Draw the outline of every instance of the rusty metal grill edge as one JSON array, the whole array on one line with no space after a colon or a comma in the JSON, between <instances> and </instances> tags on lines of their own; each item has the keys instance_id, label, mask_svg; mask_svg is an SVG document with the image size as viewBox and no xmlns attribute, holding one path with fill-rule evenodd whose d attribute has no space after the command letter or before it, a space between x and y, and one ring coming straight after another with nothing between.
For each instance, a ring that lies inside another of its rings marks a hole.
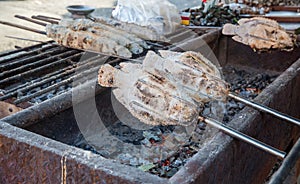
<instances>
[{"instance_id":1,"label":"rusty metal grill edge","mask_svg":"<svg viewBox=\"0 0 300 184\"><path fill-rule=\"evenodd\" d=\"M34 134L35 140L29 141L20 139L20 134L24 134L31 135L31 133L9 125L2 123L2 130L9 130L0 134L5 143L11 143L11 145L7 144L0 150L11 150L19 146L26 144L32 152L22 158L31 157L37 152L48 150L50 146L43 147L47 141L54 146L54 150L60 149L60 153L70 149L75 149L79 154L76 159L74 156L64 156L61 154L50 153L49 157L61 159L65 159L65 162L70 171L76 173L73 179L77 181L95 181L95 178L102 178L103 181L110 182L119 181L134 183L146 182L148 181L154 183L165 182L175 183L179 182L188 183L196 183L200 182L207 183L225 182L238 183L242 182L251 183L261 182L267 175L265 169L271 167L277 161L269 155L252 148L221 133L217 134L211 144L207 145L201 150L174 176L169 180L159 178L146 173L142 173L136 169L125 167L129 172L124 175L123 169L120 165L107 160L103 161L100 156L96 156L90 153L96 160L87 158L82 155L85 151L63 144L57 142ZM275 118L256 111L250 108L246 108L238 114L243 114L243 118L236 118L230 124L240 130L278 147L285 149L287 145L297 137L299 137L299 128L283 123ZM295 107L300 103L300 98L294 94L299 94L300 86L299 71L300 61L298 60L273 83L258 96L255 100L259 103L267 105L284 112L290 111L290 114L296 117L300 116ZM51 117L57 113L72 107L71 92L69 91L50 100L22 111L12 116L3 119L3 121L20 127L25 127L37 122L47 117ZM237 54L233 54L235 47L241 46L231 42L225 37L218 37L220 31L214 31L201 38L213 45L219 44L214 50L223 66L230 60L231 64L241 64L236 60L241 60L254 68L263 67L267 70L272 70L279 71L287 67L299 57L292 54L287 62L280 66L276 66L272 61L267 61L259 66L255 66L256 62L250 63L243 57ZM197 44L199 38L188 41L185 47L192 47L194 51L201 49L201 45ZM263 61L268 58L266 55L256 56L251 58ZM242 47L241 50L245 51L244 55L250 55L251 51L247 47ZM289 105L280 97L284 94L290 98ZM61 165L52 171L61 176ZM289 138L282 140L276 139L275 134L279 137L289 135ZM76 167L77 171L70 167L74 165L80 165L84 159L84 166ZM96 81L90 81L85 87L93 86ZM79 91L83 96L90 97L85 91ZM112 164L111 172L107 172L107 167ZM97 93L101 93L103 88L95 89ZM266 134L259 131L274 132L274 134ZM3 158L5 162L1 162L6 167L5 163L10 161ZM134 172L140 173L141 177L135 176ZM97 167L97 161L104 165ZM283 93L286 89L289 94ZM120 167L122 172L117 172ZM14 164L21 166L19 162ZM67 168L67 173L70 178L70 175ZM90 176L85 173L93 173ZM247 162L248 158L252 163ZM49 105L54 107L49 109ZM247 164L246 168L242 165ZM11 133L9 136L7 132ZM244 178L248 179L246 182Z\"/></svg>"}]
</instances>

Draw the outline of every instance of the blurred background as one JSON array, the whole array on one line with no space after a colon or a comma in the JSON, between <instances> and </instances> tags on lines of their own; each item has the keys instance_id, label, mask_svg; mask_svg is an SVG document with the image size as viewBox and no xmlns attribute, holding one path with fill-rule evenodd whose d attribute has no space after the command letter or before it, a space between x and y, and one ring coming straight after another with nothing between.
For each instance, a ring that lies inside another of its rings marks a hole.
<instances>
[{"instance_id":1,"label":"blurred background","mask_svg":"<svg viewBox=\"0 0 300 184\"><path fill-rule=\"evenodd\" d=\"M29 17L33 15L43 15L61 18L60 17L64 16L68 16L69 13L67 12L66 7L69 5L86 5L91 6L97 8L94 13L98 15L110 16L111 8L114 8L117 2L116 0L84 0L86 1L78 0L54 0L50 1L46 0L18 0L20 1L12 0L0 0L0 5L1 9L0 16L0 20L20 24L34 28L42 30L43 28L42 26L36 25L13 17L17 14ZM45 36L37 34L27 31L3 25L0 25L0 38L1 42L0 47L0 52L3 51L15 49L15 46L23 47L32 45L37 43L36 42L24 41L5 37L7 36L12 36L41 41L50 40ZM178 0L169 0L174 4L181 10L188 7L198 6L200 4L200 0L190 0L186 1Z\"/></svg>"}]
</instances>

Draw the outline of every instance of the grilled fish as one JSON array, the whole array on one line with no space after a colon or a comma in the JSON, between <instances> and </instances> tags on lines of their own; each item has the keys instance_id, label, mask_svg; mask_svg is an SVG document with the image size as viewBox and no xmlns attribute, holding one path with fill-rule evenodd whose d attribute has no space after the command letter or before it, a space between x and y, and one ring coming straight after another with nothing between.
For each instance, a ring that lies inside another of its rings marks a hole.
<instances>
[{"instance_id":1,"label":"grilled fish","mask_svg":"<svg viewBox=\"0 0 300 184\"><path fill-rule=\"evenodd\" d=\"M228 93L227 85L220 77L220 73L216 67L199 53L191 52L179 53L168 51L161 51L161 56L153 52L149 51L146 56L142 64L138 63L131 63L125 62L120 64L120 69L115 68L108 64L102 65L99 70L98 81L101 86L108 87L114 87L113 92L115 96L129 111L134 116L146 124L155 125L178 125L187 126L197 122L198 116L202 105L212 99L225 100Z\"/></svg>"},{"instance_id":2,"label":"grilled fish","mask_svg":"<svg viewBox=\"0 0 300 184\"><path fill-rule=\"evenodd\" d=\"M232 39L236 41L250 46L252 49L257 50L282 49L280 50L292 50L294 45L294 40L276 21L265 18L257 17L249 19L240 19L238 22L238 26L230 24L225 24L222 31L223 35L233 35Z\"/></svg>"},{"instance_id":3,"label":"grilled fish","mask_svg":"<svg viewBox=\"0 0 300 184\"><path fill-rule=\"evenodd\" d=\"M8 103L6 102L0 101L0 119L13 114L17 112L22 110L22 108L18 107L13 104Z\"/></svg>"},{"instance_id":4,"label":"grilled fish","mask_svg":"<svg viewBox=\"0 0 300 184\"><path fill-rule=\"evenodd\" d=\"M120 30L122 30L126 32L131 33L142 39L146 40L157 41L168 41L168 40L165 36L158 33L153 29L149 27L141 26L131 23L122 22L115 19L108 18L104 17L95 17L95 22L103 24L110 26L112 26Z\"/></svg>"},{"instance_id":5,"label":"grilled fish","mask_svg":"<svg viewBox=\"0 0 300 184\"><path fill-rule=\"evenodd\" d=\"M105 24L95 23L88 19L66 19L57 24L50 24L46 26L46 30L47 36L51 38L61 45L69 47L74 48L90 51L101 52L106 54L115 55L127 58L131 58L133 54L141 54L148 46L145 41L135 35Z\"/></svg>"}]
</instances>

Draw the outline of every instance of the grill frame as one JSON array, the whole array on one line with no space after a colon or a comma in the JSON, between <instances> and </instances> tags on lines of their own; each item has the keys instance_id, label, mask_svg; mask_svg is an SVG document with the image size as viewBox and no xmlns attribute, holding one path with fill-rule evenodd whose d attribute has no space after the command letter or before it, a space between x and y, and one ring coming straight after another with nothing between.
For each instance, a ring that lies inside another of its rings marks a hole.
<instances>
[{"instance_id":1,"label":"grill frame","mask_svg":"<svg viewBox=\"0 0 300 184\"><path fill-rule=\"evenodd\" d=\"M115 163L113 161L104 159L100 156L82 150L44 137L7 124L8 123L20 127L26 127L46 117L50 117L67 109L72 107L72 97L71 90L50 100L22 111L6 118L2 119L4 122L0 124L0 137L5 144L2 150L7 150L14 158L18 158L13 164L21 170L26 170L22 163L29 158L33 158L38 155L42 155L42 159L36 163L36 167L41 167L45 163L50 163L49 159L57 160L53 163L54 172L50 174L43 170L37 171L36 175L44 174L44 178L34 178L38 181L46 178L50 180L53 175L60 176L57 181L75 181L79 182L94 181L113 183L115 182L134 183L140 183L149 181L151 183L215 183L219 182L228 183L261 183L277 160L273 157L254 148L244 143L238 141L220 132L213 139L210 144L205 145L186 165L169 180L160 178L147 173L142 172L137 169ZM278 66L274 60L270 61L266 60L269 56L267 54L259 55L254 54L250 59L256 59L253 63L243 57L242 61L257 69L263 66L265 70L270 70L283 73L258 96L255 100L257 102L299 118L300 115L296 108L300 101L300 97L297 97L300 91L300 79L299 75L300 59L295 62L299 55L297 55L298 48L293 54L286 54L286 58L282 52L274 52L278 60L284 60L288 58L288 62ZM236 129L276 147L285 150L292 140L297 138L300 134L299 128L279 120L273 117L256 111L246 107L229 124ZM211 46L223 65L237 58L242 58L238 53L232 55L237 47L246 55L252 53L252 50L240 44L233 42L228 37L220 36L220 31L215 31L181 44L183 48L192 48L196 51L201 50L201 45L197 44L201 38ZM86 85L86 91L80 91L81 95L87 98L92 97L87 88L93 86L96 81L92 81ZM12 176L7 178L7 182L13 181L12 168L8 168L6 173L0 173L3 175ZM278 137L291 136L280 140L270 133L265 134L264 132L276 132ZM7 163L10 162L9 157L5 157L2 161L3 166L8 167ZM98 87L95 90L97 94L102 92L104 88ZM28 154L21 154L24 148L29 149ZM20 179L24 179L26 173L19 175ZM281 98L285 96L289 99L289 103L286 103L286 99ZM267 62L261 65L257 65L257 63ZM68 169L63 169L64 163ZM49 105L53 105L53 108L49 109ZM293 66L289 66L294 62Z\"/></svg>"}]
</instances>

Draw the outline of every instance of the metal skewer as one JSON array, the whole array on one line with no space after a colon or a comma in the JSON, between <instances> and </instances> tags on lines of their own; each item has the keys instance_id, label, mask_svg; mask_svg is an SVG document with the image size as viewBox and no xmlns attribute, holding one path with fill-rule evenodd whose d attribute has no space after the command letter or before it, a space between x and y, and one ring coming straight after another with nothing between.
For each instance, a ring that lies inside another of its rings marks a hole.
<instances>
[{"instance_id":1,"label":"metal skewer","mask_svg":"<svg viewBox=\"0 0 300 184\"><path fill-rule=\"evenodd\" d=\"M52 17L42 15L38 15L35 17L38 17L46 19L51 19L59 21L62 20L60 18Z\"/></svg>"},{"instance_id":2,"label":"metal skewer","mask_svg":"<svg viewBox=\"0 0 300 184\"><path fill-rule=\"evenodd\" d=\"M231 136L239 139L254 146L258 148L274 155L281 158L284 158L286 154L283 152L266 144L255 139L249 136L231 128L217 121L208 118L200 117L198 119L206 123L211 126L215 127L223 131ZM45 32L37 30L23 26L21 26L14 24L6 22L0 21L0 23L27 30L35 32L42 34L45 34ZM240 101L246 104L248 104L257 108L259 108L253 105L255 103L251 102L251 103L247 100L240 98L236 98L236 96L232 94L229 94L229 97L231 97ZM125 58L124 59L131 61L135 61L136 62L140 60L136 60ZM45 21L46 18L42 18L40 17L37 19ZM53 23L56 22L48 19L47 22ZM269 113L274 114L274 113L273 109L272 111L271 109ZM263 110L267 113L269 111ZM35 19L35 16L31 17ZM123 59L123 58L116 56L117 57ZM112 56L114 55L110 55L108 56ZM265 109L267 108L262 108ZM276 112L275 115L277 114Z\"/></svg>"},{"instance_id":3,"label":"metal skewer","mask_svg":"<svg viewBox=\"0 0 300 184\"><path fill-rule=\"evenodd\" d=\"M82 51L94 53L99 54L106 56L107 56L123 59L125 61L131 61L136 63L140 63L143 61L138 59L133 59L119 56L117 55L104 53L102 52L98 52L90 50L77 49L75 50L82 50ZM0 21L0 24L2 24L18 28L29 31L45 35L47 35L45 31L41 31L36 29L31 28L16 24L3 21ZM74 48L66 46L63 46L67 48L76 49Z\"/></svg>"},{"instance_id":4,"label":"metal skewer","mask_svg":"<svg viewBox=\"0 0 300 184\"><path fill-rule=\"evenodd\" d=\"M245 99L235 95L236 94L231 93L230 92L228 96L243 103L261 111L268 113L274 116L287 121L299 126L300 126L300 120L299 120L288 115L277 111L266 106L256 103L252 101L248 100Z\"/></svg>"},{"instance_id":5,"label":"metal skewer","mask_svg":"<svg viewBox=\"0 0 300 184\"><path fill-rule=\"evenodd\" d=\"M0 24L6 25L18 28L29 31L41 34L46 35L46 32L44 31L42 31L35 29L20 25L8 22L2 21L0 21Z\"/></svg>"},{"instance_id":6,"label":"metal skewer","mask_svg":"<svg viewBox=\"0 0 300 184\"><path fill-rule=\"evenodd\" d=\"M48 24L35 20L34 20L30 18L24 16L16 15L15 16L15 17L20 19L28 21L42 26L46 26Z\"/></svg>"},{"instance_id":7,"label":"metal skewer","mask_svg":"<svg viewBox=\"0 0 300 184\"><path fill-rule=\"evenodd\" d=\"M43 41L36 40L24 38L12 36L4 36L8 38L20 40L33 42L44 43L46 42Z\"/></svg>"},{"instance_id":8,"label":"metal skewer","mask_svg":"<svg viewBox=\"0 0 300 184\"><path fill-rule=\"evenodd\" d=\"M52 20L44 17L38 16L33 16L30 18L39 20L43 21L48 22L52 24L57 24L60 22Z\"/></svg>"},{"instance_id":9,"label":"metal skewer","mask_svg":"<svg viewBox=\"0 0 300 184\"><path fill-rule=\"evenodd\" d=\"M228 96L245 104L257 109L275 116L276 117L277 117L290 122L299 126L300 126L300 120L297 120L297 119L280 112L277 111L266 106L262 105L256 103L242 98L237 96L232 93L229 93ZM1 21L0 20L0 24L8 25L30 31L45 35L46 35L46 32L31 28L20 25L15 24L7 22ZM38 15L40 16L32 16L33 19L36 19L41 20L55 24L59 23L58 22L50 19L52 19L59 20L56 18L48 17ZM37 23L41 25L45 25L45 23L42 23L23 16L16 15L16 17L25 20L35 23ZM116 56L109 54L95 52L95 53L102 54L106 56L111 56L116 57L121 59L125 59L129 61L140 62L142 61L140 61L135 59L123 58L119 56ZM91 51L89 52L93 52L95 51Z\"/></svg>"},{"instance_id":10,"label":"metal skewer","mask_svg":"<svg viewBox=\"0 0 300 184\"><path fill-rule=\"evenodd\" d=\"M201 121L206 123L211 126L223 131L231 136L250 144L260 149L276 156L283 159L286 155L286 153L282 151L272 147L247 135L240 132L217 121L212 119L206 118L200 116L199 119Z\"/></svg>"}]
</instances>

